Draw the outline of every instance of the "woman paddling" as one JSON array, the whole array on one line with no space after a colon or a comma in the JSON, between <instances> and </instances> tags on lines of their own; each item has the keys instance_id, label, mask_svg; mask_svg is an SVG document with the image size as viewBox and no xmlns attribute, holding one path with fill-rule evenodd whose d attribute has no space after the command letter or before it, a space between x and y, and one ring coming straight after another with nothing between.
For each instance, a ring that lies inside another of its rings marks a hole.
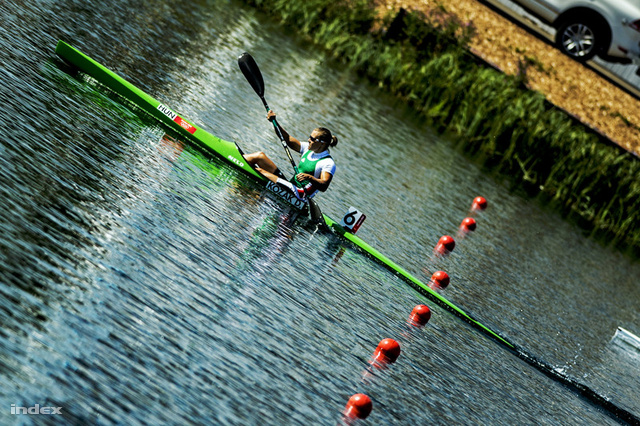
<instances>
[{"instance_id":1,"label":"woman paddling","mask_svg":"<svg viewBox=\"0 0 640 426\"><path fill-rule=\"evenodd\" d=\"M271 181L289 188L300 200L313 197L319 191L326 191L335 173L336 165L330 155L329 148L337 145L337 137L332 135L328 129L321 127L314 129L306 142L302 142L288 134L277 122L275 112L270 110L267 114L267 119L275 123L288 147L302 155L298 167L299 173L289 181L286 180L274 162L267 157L263 152L257 152L245 155L244 158L263 175Z\"/></svg>"}]
</instances>

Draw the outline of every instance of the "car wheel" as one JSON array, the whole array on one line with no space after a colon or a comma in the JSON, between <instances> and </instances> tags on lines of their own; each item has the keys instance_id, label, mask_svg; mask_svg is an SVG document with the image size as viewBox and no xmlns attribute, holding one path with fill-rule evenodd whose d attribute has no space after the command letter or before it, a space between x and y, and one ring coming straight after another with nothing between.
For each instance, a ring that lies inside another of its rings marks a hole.
<instances>
[{"instance_id":1,"label":"car wheel","mask_svg":"<svg viewBox=\"0 0 640 426\"><path fill-rule=\"evenodd\" d=\"M556 44L561 51L565 54L580 62L586 62L595 56L599 51L603 41L601 35L596 29L597 27L594 21L585 19L573 18L565 21L558 27L556 35Z\"/></svg>"}]
</instances>

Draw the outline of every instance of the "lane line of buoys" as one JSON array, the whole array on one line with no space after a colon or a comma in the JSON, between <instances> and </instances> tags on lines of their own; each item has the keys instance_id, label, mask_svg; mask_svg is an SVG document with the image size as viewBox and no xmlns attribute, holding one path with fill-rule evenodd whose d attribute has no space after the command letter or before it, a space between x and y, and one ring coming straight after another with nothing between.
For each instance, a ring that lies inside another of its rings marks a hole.
<instances>
[{"instance_id":1,"label":"lane line of buoys","mask_svg":"<svg viewBox=\"0 0 640 426\"><path fill-rule=\"evenodd\" d=\"M624 408L616 404L589 387L561 372L555 367L537 358L501 337L459 310L456 311L464 317L513 351L520 359L593 403L617 421L627 424L640 424L640 418ZM352 425L360 419L364 419L371 413L373 406L370 398L365 394L355 394L349 400L345 409L343 420L348 425ZM411 326L419 328L428 322L431 315L430 313L421 315L419 311L428 312L417 305L412 312L407 323ZM449 283L449 276L443 271L436 271L431 277L429 288L436 290L443 290ZM458 232L459 237L464 238L469 232L473 232L477 226L477 222L466 219L461 223ZM482 197L476 197L469 212L469 217L487 208L487 201ZM446 240L441 243L443 249L441 253L434 247L435 256L431 259L432 263L449 254L455 246L450 246L449 251L445 245ZM411 327L401 335L409 342L414 335L411 331L416 329ZM427 274L431 273L424 268L422 269ZM367 373L373 375L372 368ZM373 355L380 351L376 350ZM363 379L369 378L365 375Z\"/></svg>"},{"instance_id":2,"label":"lane line of buoys","mask_svg":"<svg viewBox=\"0 0 640 426\"><path fill-rule=\"evenodd\" d=\"M458 230L458 237L463 238L471 232L475 231L477 227L477 223L476 219L472 216L479 212L484 211L488 205L487 201L484 197L478 196L473 200L471 208L467 217L464 218L461 223Z\"/></svg>"},{"instance_id":3,"label":"lane line of buoys","mask_svg":"<svg viewBox=\"0 0 640 426\"><path fill-rule=\"evenodd\" d=\"M373 376L375 370L385 370L398 359L401 353L401 346L397 339L389 338L383 338L374 351L367 370L363 374L362 378L363 382L367 382L369 378ZM349 398L343 412L343 424L352 425L359 420L367 418L374 408L371 398L363 393L356 393ZM419 329L425 326L431 318L432 313L428 305L420 304L414 307L409 316L407 324L410 328ZM450 235L443 235L434 248L434 254L437 258L447 256L454 250L456 243ZM450 277L445 271L439 270L432 274L429 283L429 287L435 290L443 290L450 284ZM464 236L477 228L477 221L468 215L462 222L459 228L458 236ZM473 213L485 210L487 206L486 198L478 196L474 199L469 213ZM400 335L408 341L411 337L411 333L404 333Z\"/></svg>"},{"instance_id":4,"label":"lane line of buoys","mask_svg":"<svg viewBox=\"0 0 640 426\"><path fill-rule=\"evenodd\" d=\"M386 338L382 339L377 346L374 351L369 362L369 366L362 376L362 383L371 383L370 379L374 377L376 372L388 369L393 364L397 361L401 354L401 342L405 347L413 336L412 332L422 328L430 321L432 314L430 309L427 305L421 304L417 304L412 310L407 319L405 324L406 328L399 336L403 339ZM364 419L371 413L373 405L370 397L363 393L358 393L351 396L346 405L343 414L343 424L349 425L353 425L357 420Z\"/></svg>"},{"instance_id":5,"label":"lane line of buoys","mask_svg":"<svg viewBox=\"0 0 640 426\"><path fill-rule=\"evenodd\" d=\"M399 340L391 338L384 338L379 343L375 349L369 362L369 366L362 376L362 383L370 383L370 379L374 376L376 371L380 371L388 369L391 365L397 361L401 354L401 346ZM370 397L363 393L356 393L349 398L343 412L342 424L351 425L355 424L359 419L364 419L372 412L373 404ZM423 327L427 324L431 317L431 311L429 307L423 304L419 304L414 307L406 321L407 331L412 331ZM409 332L400 333L405 340L405 345L410 339L411 335Z\"/></svg>"},{"instance_id":6,"label":"lane line of buoys","mask_svg":"<svg viewBox=\"0 0 640 426\"><path fill-rule=\"evenodd\" d=\"M460 240L464 238L470 233L477 229L478 223L476 219L472 216L479 212L484 211L488 205L487 200L481 196L477 196L473 201L470 209L466 217L461 221L456 237ZM435 263L440 259L447 256L453 251L456 246L456 240L452 237L448 235L443 235L438 241L434 249L434 255L431 260L431 263ZM432 274L428 286L434 290L443 290L450 283L450 279L448 275L445 271L437 271ZM422 270L428 275L430 272L426 268Z\"/></svg>"}]
</instances>

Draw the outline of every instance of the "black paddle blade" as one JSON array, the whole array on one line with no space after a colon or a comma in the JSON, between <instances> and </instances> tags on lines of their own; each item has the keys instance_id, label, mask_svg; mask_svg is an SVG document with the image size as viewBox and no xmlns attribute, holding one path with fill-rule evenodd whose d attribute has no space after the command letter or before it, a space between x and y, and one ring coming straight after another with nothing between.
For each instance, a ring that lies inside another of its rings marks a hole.
<instances>
[{"instance_id":1,"label":"black paddle blade","mask_svg":"<svg viewBox=\"0 0 640 426\"><path fill-rule=\"evenodd\" d=\"M262 98L264 97L264 83L262 75L259 68L257 64L253 58L249 53L246 52L238 57L238 64L242 72L247 80L251 85L256 93Z\"/></svg>"},{"instance_id":2,"label":"black paddle blade","mask_svg":"<svg viewBox=\"0 0 640 426\"><path fill-rule=\"evenodd\" d=\"M330 231L330 229L326 222L319 206L313 199L309 200L310 215L313 223L316 224L321 231L326 232Z\"/></svg>"}]
</instances>

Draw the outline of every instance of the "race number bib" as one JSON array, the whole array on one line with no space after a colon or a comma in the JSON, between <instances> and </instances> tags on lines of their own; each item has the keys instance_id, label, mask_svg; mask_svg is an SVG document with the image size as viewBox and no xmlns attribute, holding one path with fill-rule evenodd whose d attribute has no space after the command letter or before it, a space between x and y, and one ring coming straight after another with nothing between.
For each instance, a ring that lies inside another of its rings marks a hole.
<instances>
[{"instance_id":1,"label":"race number bib","mask_svg":"<svg viewBox=\"0 0 640 426\"><path fill-rule=\"evenodd\" d=\"M355 234L362 224L366 218L364 214L353 207L350 207L349 210L342 219L340 225L347 229L352 233Z\"/></svg>"}]
</instances>

